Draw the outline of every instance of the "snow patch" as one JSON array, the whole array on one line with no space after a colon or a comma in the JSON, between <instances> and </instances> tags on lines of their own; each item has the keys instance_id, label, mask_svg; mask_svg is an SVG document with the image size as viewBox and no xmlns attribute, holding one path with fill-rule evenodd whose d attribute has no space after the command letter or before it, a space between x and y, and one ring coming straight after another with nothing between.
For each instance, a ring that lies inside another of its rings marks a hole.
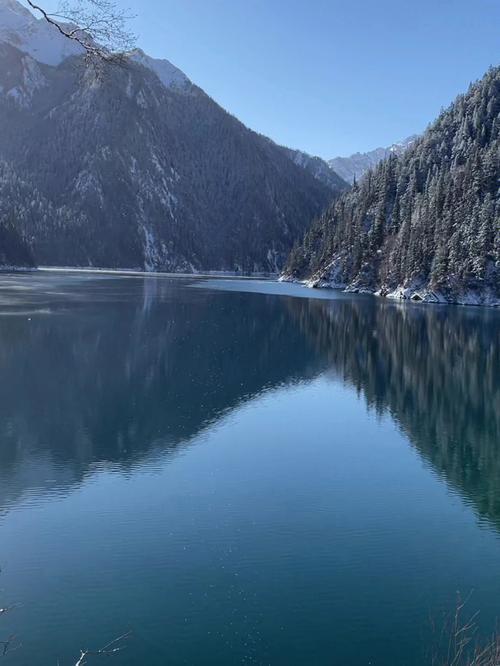
<instances>
[{"instance_id":1,"label":"snow patch","mask_svg":"<svg viewBox=\"0 0 500 666\"><path fill-rule=\"evenodd\" d=\"M140 49L136 49L130 55L131 60L135 61L155 73L158 77L165 87L181 91L185 91L191 87L191 83L184 73L167 60L157 59L151 57L147 55Z\"/></svg>"},{"instance_id":2,"label":"snow patch","mask_svg":"<svg viewBox=\"0 0 500 666\"><path fill-rule=\"evenodd\" d=\"M0 0L0 40L9 44L30 55L37 61L48 65L57 66L68 57L80 55L85 51L75 42L68 39L58 32L57 28L49 24L45 19L35 17L30 11L15 0Z\"/></svg>"},{"instance_id":3,"label":"snow patch","mask_svg":"<svg viewBox=\"0 0 500 666\"><path fill-rule=\"evenodd\" d=\"M347 289L347 286L342 276L343 268L341 259L338 256L327 265L326 269L322 270L320 274L313 275L312 277L305 282L306 286L313 288Z\"/></svg>"},{"instance_id":4,"label":"snow patch","mask_svg":"<svg viewBox=\"0 0 500 666\"><path fill-rule=\"evenodd\" d=\"M480 306L500 307L500 299L495 295L491 289L480 291L473 289L466 289L456 292L445 293L439 290L432 290L427 287L400 286L395 289L386 293L382 290L378 290L375 295L397 300L410 300L416 302L440 304L450 304Z\"/></svg>"},{"instance_id":5,"label":"snow patch","mask_svg":"<svg viewBox=\"0 0 500 666\"><path fill-rule=\"evenodd\" d=\"M160 263L160 258L155 238L153 232L144 225L142 225L145 240L144 243L144 270L147 272L152 272Z\"/></svg>"},{"instance_id":6,"label":"snow patch","mask_svg":"<svg viewBox=\"0 0 500 666\"><path fill-rule=\"evenodd\" d=\"M84 170L79 173L75 183L75 189L81 194L95 194L98 198L100 205L104 206L104 197L101 184L92 171L88 170Z\"/></svg>"},{"instance_id":7,"label":"snow patch","mask_svg":"<svg viewBox=\"0 0 500 666\"><path fill-rule=\"evenodd\" d=\"M132 99L133 95L133 88L132 81L132 77L129 73L128 77L126 90L126 94L129 99Z\"/></svg>"},{"instance_id":8,"label":"snow patch","mask_svg":"<svg viewBox=\"0 0 500 666\"><path fill-rule=\"evenodd\" d=\"M477 306L500 307L500 298L490 287L475 288L440 290L433 290L421 279L417 278L408 283L389 290L384 287L375 290L366 286L351 284L347 286L337 279L338 273L335 266L332 266L333 272L323 277L314 276L306 280L299 280L290 275L282 274L279 278L279 282L299 283L311 288L339 289L346 293L369 294L394 300L410 301L417 303Z\"/></svg>"},{"instance_id":9,"label":"snow patch","mask_svg":"<svg viewBox=\"0 0 500 666\"><path fill-rule=\"evenodd\" d=\"M279 255L277 251L273 248L269 248L267 254L267 262L270 268L271 268L271 272L279 273Z\"/></svg>"},{"instance_id":10,"label":"snow patch","mask_svg":"<svg viewBox=\"0 0 500 666\"><path fill-rule=\"evenodd\" d=\"M136 101L139 106L144 109L148 109L148 104L146 99L142 90L140 90L136 97Z\"/></svg>"},{"instance_id":11,"label":"snow patch","mask_svg":"<svg viewBox=\"0 0 500 666\"><path fill-rule=\"evenodd\" d=\"M29 56L26 55L21 58L22 76L22 82L18 85L8 90L6 95L17 102L22 107L28 107L32 99L35 92L46 85L46 80L41 71L38 63Z\"/></svg>"}]
</instances>

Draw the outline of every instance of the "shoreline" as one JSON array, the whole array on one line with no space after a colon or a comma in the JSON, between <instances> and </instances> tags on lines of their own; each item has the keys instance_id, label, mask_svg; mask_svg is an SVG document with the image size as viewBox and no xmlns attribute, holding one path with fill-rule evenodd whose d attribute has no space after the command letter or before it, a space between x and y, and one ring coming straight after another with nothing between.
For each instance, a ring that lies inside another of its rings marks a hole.
<instances>
[{"instance_id":1,"label":"shoreline","mask_svg":"<svg viewBox=\"0 0 500 666\"><path fill-rule=\"evenodd\" d=\"M284 276L280 276L278 281L299 284L309 289L321 289L339 291L343 293L366 294L396 302L410 302L414 304L467 306L493 308L500 308L500 298L493 297L482 300L471 289L461 297L450 298L441 292L431 290L426 288L406 287L399 286L391 291L382 293L382 288L376 289L350 287L345 285L328 283L327 281L301 280Z\"/></svg>"},{"instance_id":2,"label":"shoreline","mask_svg":"<svg viewBox=\"0 0 500 666\"><path fill-rule=\"evenodd\" d=\"M273 273L258 272L244 274L232 271L169 272L163 271L145 271L135 268L126 269L52 266L26 267L0 266L0 274L53 273L63 273L126 276L133 277L201 279L218 278L222 280L237 280L254 281L263 280L280 283L287 283L300 285L308 289L318 289L328 291L339 291L346 294L361 294L370 295L395 302L410 302L414 304L467 306L493 308L500 308L500 299L490 293L487 297L481 297L471 289L458 297L448 297L443 292L435 291L416 285L405 287L399 286L391 291L386 291L381 288L377 289L351 287L338 283L312 279L302 280Z\"/></svg>"},{"instance_id":3,"label":"shoreline","mask_svg":"<svg viewBox=\"0 0 500 666\"><path fill-rule=\"evenodd\" d=\"M262 272L248 273L243 274L229 271L220 271L180 272L152 271L146 271L135 268L122 268L118 269L112 268L67 267L61 266L18 267L11 266L0 266L0 274L25 273L76 273L142 277L212 278L217 277L224 279L260 280L265 279L272 281L277 280L279 274Z\"/></svg>"}]
</instances>

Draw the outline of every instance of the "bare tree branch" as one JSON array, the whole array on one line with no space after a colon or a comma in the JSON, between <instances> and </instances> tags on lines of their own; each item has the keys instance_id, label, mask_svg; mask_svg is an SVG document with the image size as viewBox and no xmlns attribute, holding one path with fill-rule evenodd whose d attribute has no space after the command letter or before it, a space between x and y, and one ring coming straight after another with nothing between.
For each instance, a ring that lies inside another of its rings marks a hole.
<instances>
[{"instance_id":1,"label":"bare tree branch","mask_svg":"<svg viewBox=\"0 0 500 666\"><path fill-rule=\"evenodd\" d=\"M126 53L135 47L135 35L127 29L128 20L135 18L126 11L117 8L114 0L61 0L58 9L54 12L49 12L40 5L37 0L26 0L29 6L38 13L63 36L77 43L84 51L89 58L109 62L120 62Z\"/></svg>"},{"instance_id":2,"label":"bare tree branch","mask_svg":"<svg viewBox=\"0 0 500 666\"><path fill-rule=\"evenodd\" d=\"M102 648L96 651L88 650L81 650L79 659L77 661L74 666L84 666L87 662L88 657L97 656L112 656L122 651L126 648L125 642L130 638L132 632L130 631L114 639Z\"/></svg>"},{"instance_id":3,"label":"bare tree branch","mask_svg":"<svg viewBox=\"0 0 500 666\"><path fill-rule=\"evenodd\" d=\"M15 635L11 635L7 640L0 641L1 650L0 651L0 656L5 656L9 653L16 650L21 648L21 643L15 643L16 637Z\"/></svg>"},{"instance_id":4,"label":"bare tree branch","mask_svg":"<svg viewBox=\"0 0 500 666\"><path fill-rule=\"evenodd\" d=\"M88 657L112 656L121 652L126 648L126 642L133 633L129 631L114 639L98 650L80 650L80 656L73 666L85 666L88 662ZM0 657L4 657L9 653L21 648L22 644L16 640L16 635L12 634L5 640L0 640ZM0 616L8 613L15 608L20 606L16 604L0 608ZM57 665L61 664L58 659Z\"/></svg>"}]
</instances>

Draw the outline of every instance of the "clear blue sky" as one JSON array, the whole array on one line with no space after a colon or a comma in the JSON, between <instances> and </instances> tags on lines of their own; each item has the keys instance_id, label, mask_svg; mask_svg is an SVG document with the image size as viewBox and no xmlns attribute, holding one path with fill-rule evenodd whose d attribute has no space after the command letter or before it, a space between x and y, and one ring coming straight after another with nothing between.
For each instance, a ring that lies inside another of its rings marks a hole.
<instances>
[{"instance_id":1,"label":"clear blue sky","mask_svg":"<svg viewBox=\"0 0 500 666\"><path fill-rule=\"evenodd\" d=\"M224 107L250 127L282 143L327 158L386 145L420 131L472 81L481 76L490 64L500 64L500 0L118 0L121 5L130 8L137 17L133 24L139 46L152 55L169 59Z\"/></svg>"}]
</instances>

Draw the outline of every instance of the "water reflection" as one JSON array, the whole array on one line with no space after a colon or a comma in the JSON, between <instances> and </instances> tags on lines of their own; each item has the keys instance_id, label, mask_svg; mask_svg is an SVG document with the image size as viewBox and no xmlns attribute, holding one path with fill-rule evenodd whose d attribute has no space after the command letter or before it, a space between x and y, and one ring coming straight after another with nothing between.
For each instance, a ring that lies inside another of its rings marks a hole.
<instances>
[{"instance_id":1,"label":"water reflection","mask_svg":"<svg viewBox=\"0 0 500 666\"><path fill-rule=\"evenodd\" d=\"M319 369L319 359L310 353L308 340L294 324L292 311L271 296L235 296L184 288L180 281L161 279L71 279L55 276L36 283L23 299L9 290L3 307L10 305L9 315L0 320L0 501L2 505L29 489L62 487L80 480L99 463L118 463L126 469L154 451L171 452L231 409L268 388L313 376ZM50 309L51 316L39 313L40 302Z\"/></svg>"},{"instance_id":2,"label":"water reflection","mask_svg":"<svg viewBox=\"0 0 500 666\"><path fill-rule=\"evenodd\" d=\"M500 312L484 309L404 305L372 300L363 302L336 302L333 307L312 301L306 313L299 314L299 326L324 357L331 373L336 377L353 385L364 398L368 406L380 412L389 412L405 433L410 441L437 472L471 501L481 515L494 520L500 528Z\"/></svg>"},{"instance_id":3,"label":"water reflection","mask_svg":"<svg viewBox=\"0 0 500 666\"><path fill-rule=\"evenodd\" d=\"M363 297L321 300L276 297L272 295L189 288L189 281L147 278L80 277L63 275L4 279L0 295L4 315L0 319L0 505L5 508L29 490L56 491L80 482L98 466L113 464L128 469L154 453L168 455L237 406L268 389L308 380L323 372L356 388L370 408L389 413L429 464L473 504L481 515L500 526L500 312L479 309L403 306Z\"/></svg>"}]
</instances>

